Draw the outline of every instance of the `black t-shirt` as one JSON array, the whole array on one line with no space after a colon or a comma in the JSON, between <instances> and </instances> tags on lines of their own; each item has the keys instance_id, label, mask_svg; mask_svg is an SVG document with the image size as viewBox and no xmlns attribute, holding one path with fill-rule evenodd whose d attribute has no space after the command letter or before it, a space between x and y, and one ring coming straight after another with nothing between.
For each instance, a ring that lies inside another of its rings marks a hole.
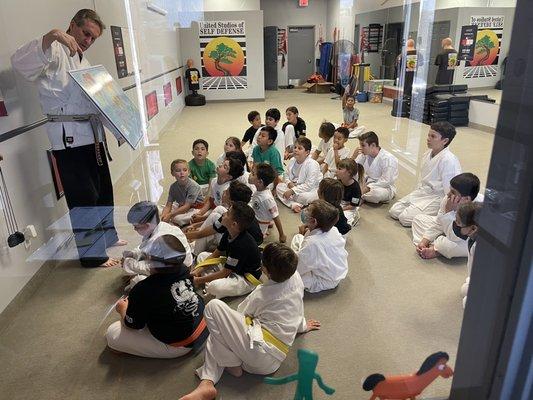
<instances>
[{"instance_id":1,"label":"black t-shirt","mask_svg":"<svg viewBox=\"0 0 533 400\"><path fill-rule=\"evenodd\" d=\"M200 73L198 69L194 68L190 68L185 71L185 76L189 84L189 89L192 90L199 90L200 88L199 81L200 77Z\"/></svg>"},{"instance_id":2,"label":"black t-shirt","mask_svg":"<svg viewBox=\"0 0 533 400\"><path fill-rule=\"evenodd\" d=\"M255 134L259 128L255 128L252 126L250 126L245 132L242 140L243 144L244 144L248 142L252 143ZM265 125L261 125L262 128Z\"/></svg>"},{"instance_id":3,"label":"black t-shirt","mask_svg":"<svg viewBox=\"0 0 533 400\"><path fill-rule=\"evenodd\" d=\"M160 341L168 344L184 340L191 335L203 317L204 305L202 298L195 293L191 276L184 266L181 271L176 273L156 273L149 276L133 287L128 297L128 306L124 322L127 327L134 329L140 329L147 326L153 336Z\"/></svg>"},{"instance_id":4,"label":"black t-shirt","mask_svg":"<svg viewBox=\"0 0 533 400\"><path fill-rule=\"evenodd\" d=\"M354 206L359 206L361 195L362 195L360 186L358 182L359 181L354 180L352 184L348 186L344 186L343 202L344 201Z\"/></svg>"},{"instance_id":5,"label":"black t-shirt","mask_svg":"<svg viewBox=\"0 0 533 400\"><path fill-rule=\"evenodd\" d=\"M436 58L435 63L438 67L438 70L436 78L436 84L452 84L453 81L454 71L457 64L457 51L454 49L444 49Z\"/></svg>"},{"instance_id":6,"label":"black t-shirt","mask_svg":"<svg viewBox=\"0 0 533 400\"><path fill-rule=\"evenodd\" d=\"M259 225L259 224L255 218L250 227L246 230L252 237L255 241L258 246L262 244L264 239L263 234ZM227 232L227 228L222 225L222 216L218 220L213 223L213 228L217 233L223 234Z\"/></svg>"},{"instance_id":7,"label":"black t-shirt","mask_svg":"<svg viewBox=\"0 0 533 400\"><path fill-rule=\"evenodd\" d=\"M342 208L343 207L338 206L337 208L339 213L339 217L338 221L335 225L335 226L341 235L343 235L350 231L351 227L348 223L347 219Z\"/></svg>"},{"instance_id":8,"label":"black t-shirt","mask_svg":"<svg viewBox=\"0 0 533 400\"><path fill-rule=\"evenodd\" d=\"M306 126L305 122L302 118L298 117L297 116L297 121L295 125L294 124L295 136L297 138L300 136L305 136L306 134ZM285 134L286 127L290 124L288 121L283 124L282 129Z\"/></svg>"},{"instance_id":9,"label":"black t-shirt","mask_svg":"<svg viewBox=\"0 0 533 400\"><path fill-rule=\"evenodd\" d=\"M224 267L231 270L237 274L243 276L247 273L251 273L255 278L259 279L261 275L261 258L260 251L253 237L248 232L244 231L239 234L235 239L231 240L228 232L224 233L217 248L221 252L225 252L227 258Z\"/></svg>"}]
</instances>

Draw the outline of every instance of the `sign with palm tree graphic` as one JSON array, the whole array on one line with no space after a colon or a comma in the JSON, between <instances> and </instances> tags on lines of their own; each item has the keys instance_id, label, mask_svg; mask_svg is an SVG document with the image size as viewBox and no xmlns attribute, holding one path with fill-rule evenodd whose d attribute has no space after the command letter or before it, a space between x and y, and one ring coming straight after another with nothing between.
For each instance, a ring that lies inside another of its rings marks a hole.
<instances>
[{"instance_id":1,"label":"sign with palm tree graphic","mask_svg":"<svg viewBox=\"0 0 533 400\"><path fill-rule=\"evenodd\" d=\"M245 21L201 21L199 24L199 34L202 65L202 88L206 90L247 89L246 56Z\"/></svg>"},{"instance_id":2,"label":"sign with palm tree graphic","mask_svg":"<svg viewBox=\"0 0 533 400\"><path fill-rule=\"evenodd\" d=\"M477 25L477 32L473 59L466 63L466 67L463 73L463 78L481 78L497 76L499 69L499 60L500 48L502 37L504 20L504 16L471 16L471 25Z\"/></svg>"}]
</instances>

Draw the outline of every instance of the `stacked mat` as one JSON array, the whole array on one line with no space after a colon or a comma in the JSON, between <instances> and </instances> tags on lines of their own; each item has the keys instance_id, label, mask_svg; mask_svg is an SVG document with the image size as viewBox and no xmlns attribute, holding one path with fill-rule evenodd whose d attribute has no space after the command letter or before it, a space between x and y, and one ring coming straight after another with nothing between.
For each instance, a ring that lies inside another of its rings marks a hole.
<instances>
[{"instance_id":1,"label":"stacked mat","mask_svg":"<svg viewBox=\"0 0 533 400\"><path fill-rule=\"evenodd\" d=\"M478 95L472 96L467 93L468 85L436 85L434 86L429 86L426 90L424 105L423 123L430 124L441 121L447 121L456 126L467 126L469 122L469 108L470 100L474 99L488 101L493 101L486 95ZM409 117L410 113L410 98L405 97L393 100L393 107L391 113L392 116Z\"/></svg>"}]
</instances>

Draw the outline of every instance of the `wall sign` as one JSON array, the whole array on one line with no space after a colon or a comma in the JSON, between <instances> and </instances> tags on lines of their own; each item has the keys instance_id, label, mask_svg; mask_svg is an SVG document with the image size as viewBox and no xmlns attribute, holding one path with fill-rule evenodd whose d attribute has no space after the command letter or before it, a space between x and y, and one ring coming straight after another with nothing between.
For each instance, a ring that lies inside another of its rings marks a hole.
<instances>
[{"instance_id":1,"label":"wall sign","mask_svg":"<svg viewBox=\"0 0 533 400\"><path fill-rule=\"evenodd\" d=\"M377 24L371 24L368 26L363 28L364 46L364 50L368 53L376 53L381 50L383 35L383 25ZM362 42L363 45L363 39Z\"/></svg>"},{"instance_id":2,"label":"wall sign","mask_svg":"<svg viewBox=\"0 0 533 400\"><path fill-rule=\"evenodd\" d=\"M477 25L477 30L474 56L471 61L467 61L466 67L463 73L463 78L478 78L493 77L498 75L499 69L498 63L504 24L504 16L472 16L470 21L472 25Z\"/></svg>"},{"instance_id":3,"label":"wall sign","mask_svg":"<svg viewBox=\"0 0 533 400\"><path fill-rule=\"evenodd\" d=\"M202 63L202 89L207 90L247 89L246 46L245 21L199 21L199 32L200 52Z\"/></svg>"},{"instance_id":4,"label":"wall sign","mask_svg":"<svg viewBox=\"0 0 533 400\"><path fill-rule=\"evenodd\" d=\"M172 102L172 98L171 83L169 82L163 85L164 100L165 106L165 107Z\"/></svg>"},{"instance_id":5,"label":"wall sign","mask_svg":"<svg viewBox=\"0 0 533 400\"><path fill-rule=\"evenodd\" d=\"M468 25L466 26L462 26L461 32L460 45L458 53L458 59L472 61L475 55L475 48L478 25Z\"/></svg>"},{"instance_id":6,"label":"wall sign","mask_svg":"<svg viewBox=\"0 0 533 400\"><path fill-rule=\"evenodd\" d=\"M182 92L182 80L181 76L178 76L176 79L176 88L177 96L179 96Z\"/></svg>"},{"instance_id":7,"label":"wall sign","mask_svg":"<svg viewBox=\"0 0 533 400\"><path fill-rule=\"evenodd\" d=\"M158 109L157 92L154 90L146 95L145 97L148 119L149 120L158 114Z\"/></svg>"},{"instance_id":8,"label":"wall sign","mask_svg":"<svg viewBox=\"0 0 533 400\"><path fill-rule=\"evenodd\" d=\"M113 47L115 58L118 78L122 78L128 76L128 72L124 47L124 44L121 27L115 26L110 26L111 35L113 43Z\"/></svg>"}]
</instances>

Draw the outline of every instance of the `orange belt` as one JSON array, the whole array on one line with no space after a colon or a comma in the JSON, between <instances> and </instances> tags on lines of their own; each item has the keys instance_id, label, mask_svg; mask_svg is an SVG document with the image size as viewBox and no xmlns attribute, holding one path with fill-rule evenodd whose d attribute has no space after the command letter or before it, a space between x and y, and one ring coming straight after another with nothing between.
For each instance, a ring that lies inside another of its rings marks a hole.
<instances>
[{"instance_id":1,"label":"orange belt","mask_svg":"<svg viewBox=\"0 0 533 400\"><path fill-rule=\"evenodd\" d=\"M203 332L206 327L206 323L204 318L202 317L201 321L200 322L192 334L187 338L178 342L168 344L171 346L176 347L184 347L191 344L192 343L197 339L198 339Z\"/></svg>"},{"instance_id":2,"label":"orange belt","mask_svg":"<svg viewBox=\"0 0 533 400\"><path fill-rule=\"evenodd\" d=\"M269 224L273 221L265 221L257 220L258 224Z\"/></svg>"}]
</instances>

